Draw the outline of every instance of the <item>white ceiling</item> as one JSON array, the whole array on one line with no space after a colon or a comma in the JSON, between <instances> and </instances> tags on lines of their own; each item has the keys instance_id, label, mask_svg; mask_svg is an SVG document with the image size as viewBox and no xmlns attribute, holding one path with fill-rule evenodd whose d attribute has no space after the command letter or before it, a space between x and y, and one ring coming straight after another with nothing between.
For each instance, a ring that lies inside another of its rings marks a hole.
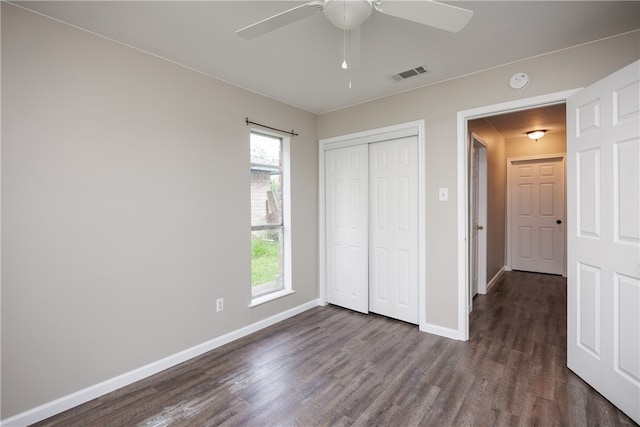
<instances>
[{"instance_id":1,"label":"white ceiling","mask_svg":"<svg viewBox=\"0 0 640 427\"><path fill-rule=\"evenodd\" d=\"M512 62L627 32L640 28L640 1L467 1L451 3L474 11L474 16L463 30L455 34L374 12L361 28L359 67L352 72L353 88L348 88L348 72L341 69L343 33L319 14L279 29L253 40L246 40L236 35L235 30L305 2L264 0L260 1L23 1L13 3L151 53L250 90L315 113L323 113L422 86L454 78ZM423 64L430 72L401 82L394 82L387 76Z\"/></svg>"}]
</instances>

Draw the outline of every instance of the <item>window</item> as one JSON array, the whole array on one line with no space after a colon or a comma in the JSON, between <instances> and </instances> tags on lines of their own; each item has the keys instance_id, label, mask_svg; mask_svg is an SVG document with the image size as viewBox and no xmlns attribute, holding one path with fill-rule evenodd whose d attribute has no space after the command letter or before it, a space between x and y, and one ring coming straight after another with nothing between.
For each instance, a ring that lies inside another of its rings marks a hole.
<instances>
[{"instance_id":1,"label":"window","mask_svg":"<svg viewBox=\"0 0 640 427\"><path fill-rule=\"evenodd\" d=\"M258 304L273 299L291 292L289 258L290 253L288 215L288 140L274 136L252 132L250 136L251 190L251 276L252 304Z\"/></svg>"}]
</instances>

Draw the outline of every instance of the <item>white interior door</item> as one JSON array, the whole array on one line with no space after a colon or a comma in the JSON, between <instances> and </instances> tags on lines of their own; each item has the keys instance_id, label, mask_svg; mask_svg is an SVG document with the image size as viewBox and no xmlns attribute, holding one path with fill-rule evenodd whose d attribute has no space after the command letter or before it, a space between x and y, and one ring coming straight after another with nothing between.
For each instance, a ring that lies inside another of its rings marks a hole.
<instances>
[{"instance_id":1,"label":"white interior door","mask_svg":"<svg viewBox=\"0 0 640 427\"><path fill-rule=\"evenodd\" d=\"M471 223L470 230L471 234L470 277L469 308L471 309L473 305L473 298L477 293L486 294L487 240L487 165L486 146L476 135L472 134L471 141L471 177L470 194Z\"/></svg>"},{"instance_id":2,"label":"white interior door","mask_svg":"<svg viewBox=\"0 0 640 427\"><path fill-rule=\"evenodd\" d=\"M568 214L572 221L568 229L568 367L635 421L640 423L640 204L640 176L638 171L640 163L640 62L636 62L571 97L567 102L568 156Z\"/></svg>"},{"instance_id":3,"label":"white interior door","mask_svg":"<svg viewBox=\"0 0 640 427\"><path fill-rule=\"evenodd\" d=\"M415 324L418 323L418 156L417 136L412 136L398 139L369 144L370 205L369 268L370 291L369 302L370 311Z\"/></svg>"},{"instance_id":4,"label":"white interior door","mask_svg":"<svg viewBox=\"0 0 640 427\"><path fill-rule=\"evenodd\" d=\"M516 161L510 160L509 174L511 213L511 269L560 275L564 272L565 250L565 208L564 159L560 157L546 159L537 159Z\"/></svg>"},{"instance_id":5,"label":"white interior door","mask_svg":"<svg viewBox=\"0 0 640 427\"><path fill-rule=\"evenodd\" d=\"M481 227L484 227L479 222L479 191L480 187L479 178L479 150L472 144L472 165L471 204L471 253L471 279L470 306L471 308L473 298L478 292L478 250L479 246L478 241L478 235Z\"/></svg>"},{"instance_id":6,"label":"white interior door","mask_svg":"<svg viewBox=\"0 0 640 427\"><path fill-rule=\"evenodd\" d=\"M325 151L325 202L326 264L327 302L364 313L368 313L368 183L369 177L368 146L365 144Z\"/></svg>"}]
</instances>

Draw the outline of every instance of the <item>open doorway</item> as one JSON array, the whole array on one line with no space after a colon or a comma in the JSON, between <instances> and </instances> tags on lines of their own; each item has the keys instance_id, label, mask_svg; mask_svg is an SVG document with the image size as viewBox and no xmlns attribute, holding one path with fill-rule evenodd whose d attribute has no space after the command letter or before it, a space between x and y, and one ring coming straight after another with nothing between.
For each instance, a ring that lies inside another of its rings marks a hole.
<instances>
[{"instance_id":1,"label":"open doorway","mask_svg":"<svg viewBox=\"0 0 640 427\"><path fill-rule=\"evenodd\" d=\"M559 168L558 186L556 200L546 203L544 198L548 189L553 189L554 183L539 174L540 166L545 171L556 164L550 160L564 156L566 149L566 111L564 102L553 105L536 107L530 109L477 118L467 122L471 137L470 148L472 154L477 139L481 139L486 146L487 166L487 207L486 224L473 224L473 214L469 217L470 241L474 243L475 231L479 226L485 235L487 259L484 268L486 272L487 291L496 283L502 273L513 268L528 271L541 271L528 269L524 262L517 263L524 255L517 255L533 247L538 254L539 248L546 240L546 235L555 231L561 236L552 253L561 255L560 263L564 263L564 257L566 237L563 232L564 212L564 170ZM474 203L474 157L469 155L470 206L472 214ZM532 221L553 221L549 226L518 227L517 220L523 218ZM526 133L533 130L546 130L545 135L536 141L528 137ZM474 246L470 245L470 267L472 281L475 268ZM551 215L540 211L541 206L559 210L559 214ZM528 209L521 216L516 213L521 209ZM530 170L534 172L531 179L525 174ZM518 199L514 194L527 191ZM518 170L512 165L523 165ZM541 184L544 191L537 191ZM519 234L519 229L528 231Z\"/></svg>"},{"instance_id":2,"label":"open doorway","mask_svg":"<svg viewBox=\"0 0 640 427\"><path fill-rule=\"evenodd\" d=\"M487 222L485 226L487 243L487 258L486 273L488 291L497 282L504 271L509 269L507 254L509 237L507 230L508 221L507 210L507 158L530 158L566 153L566 122L565 101L575 90L552 94L459 112L458 117L459 130L458 141L459 158L458 173L460 178L459 203L465 208L460 210L459 220L460 228L465 230L463 248L459 256L460 266L465 273L459 282L459 306L462 310L458 313L461 339L466 340L469 336L469 318L472 263L472 228L470 210L471 160L471 133L478 135L487 145ZM526 132L537 129L546 129L545 136L537 141L530 139Z\"/></svg>"},{"instance_id":3,"label":"open doorway","mask_svg":"<svg viewBox=\"0 0 640 427\"><path fill-rule=\"evenodd\" d=\"M625 234L635 243L622 242L622 223L637 225L639 203L637 188L629 183L638 181L637 157L640 113L637 88L640 62L636 61L586 88L458 112L458 132L459 224L463 250L459 251L459 266L464 275L459 284L459 311L466 312L466 286L469 280L468 249L467 184L468 121L516 110L525 110L547 105L567 103L566 181L568 218L572 221L567 228L568 249L567 320L555 332L567 327L566 344L567 366L606 398L621 408L636 421L640 420L637 403L640 396L638 384L638 365L630 362L638 360L637 330L622 327L638 319L639 308L632 295L638 288L638 227ZM469 338L469 321L467 316L461 316L460 331L463 341ZM623 286L634 291L620 292ZM620 217L624 213L634 222ZM515 271L508 276L523 274ZM628 368L622 368L621 363L627 363Z\"/></svg>"}]
</instances>

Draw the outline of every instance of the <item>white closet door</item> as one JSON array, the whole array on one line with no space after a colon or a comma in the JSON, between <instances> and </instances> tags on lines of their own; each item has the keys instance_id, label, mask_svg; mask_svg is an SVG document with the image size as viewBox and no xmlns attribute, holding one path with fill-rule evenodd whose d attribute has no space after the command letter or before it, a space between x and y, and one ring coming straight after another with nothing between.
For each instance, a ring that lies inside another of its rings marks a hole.
<instances>
[{"instance_id":1,"label":"white closet door","mask_svg":"<svg viewBox=\"0 0 640 427\"><path fill-rule=\"evenodd\" d=\"M369 144L369 177L370 181L369 228L369 308L373 312L415 324L418 322L418 159L417 136L412 136L399 139Z\"/></svg>"},{"instance_id":2,"label":"white closet door","mask_svg":"<svg viewBox=\"0 0 640 427\"><path fill-rule=\"evenodd\" d=\"M330 303L364 313L368 313L368 150L367 144L325 151L325 195L327 298Z\"/></svg>"}]
</instances>

